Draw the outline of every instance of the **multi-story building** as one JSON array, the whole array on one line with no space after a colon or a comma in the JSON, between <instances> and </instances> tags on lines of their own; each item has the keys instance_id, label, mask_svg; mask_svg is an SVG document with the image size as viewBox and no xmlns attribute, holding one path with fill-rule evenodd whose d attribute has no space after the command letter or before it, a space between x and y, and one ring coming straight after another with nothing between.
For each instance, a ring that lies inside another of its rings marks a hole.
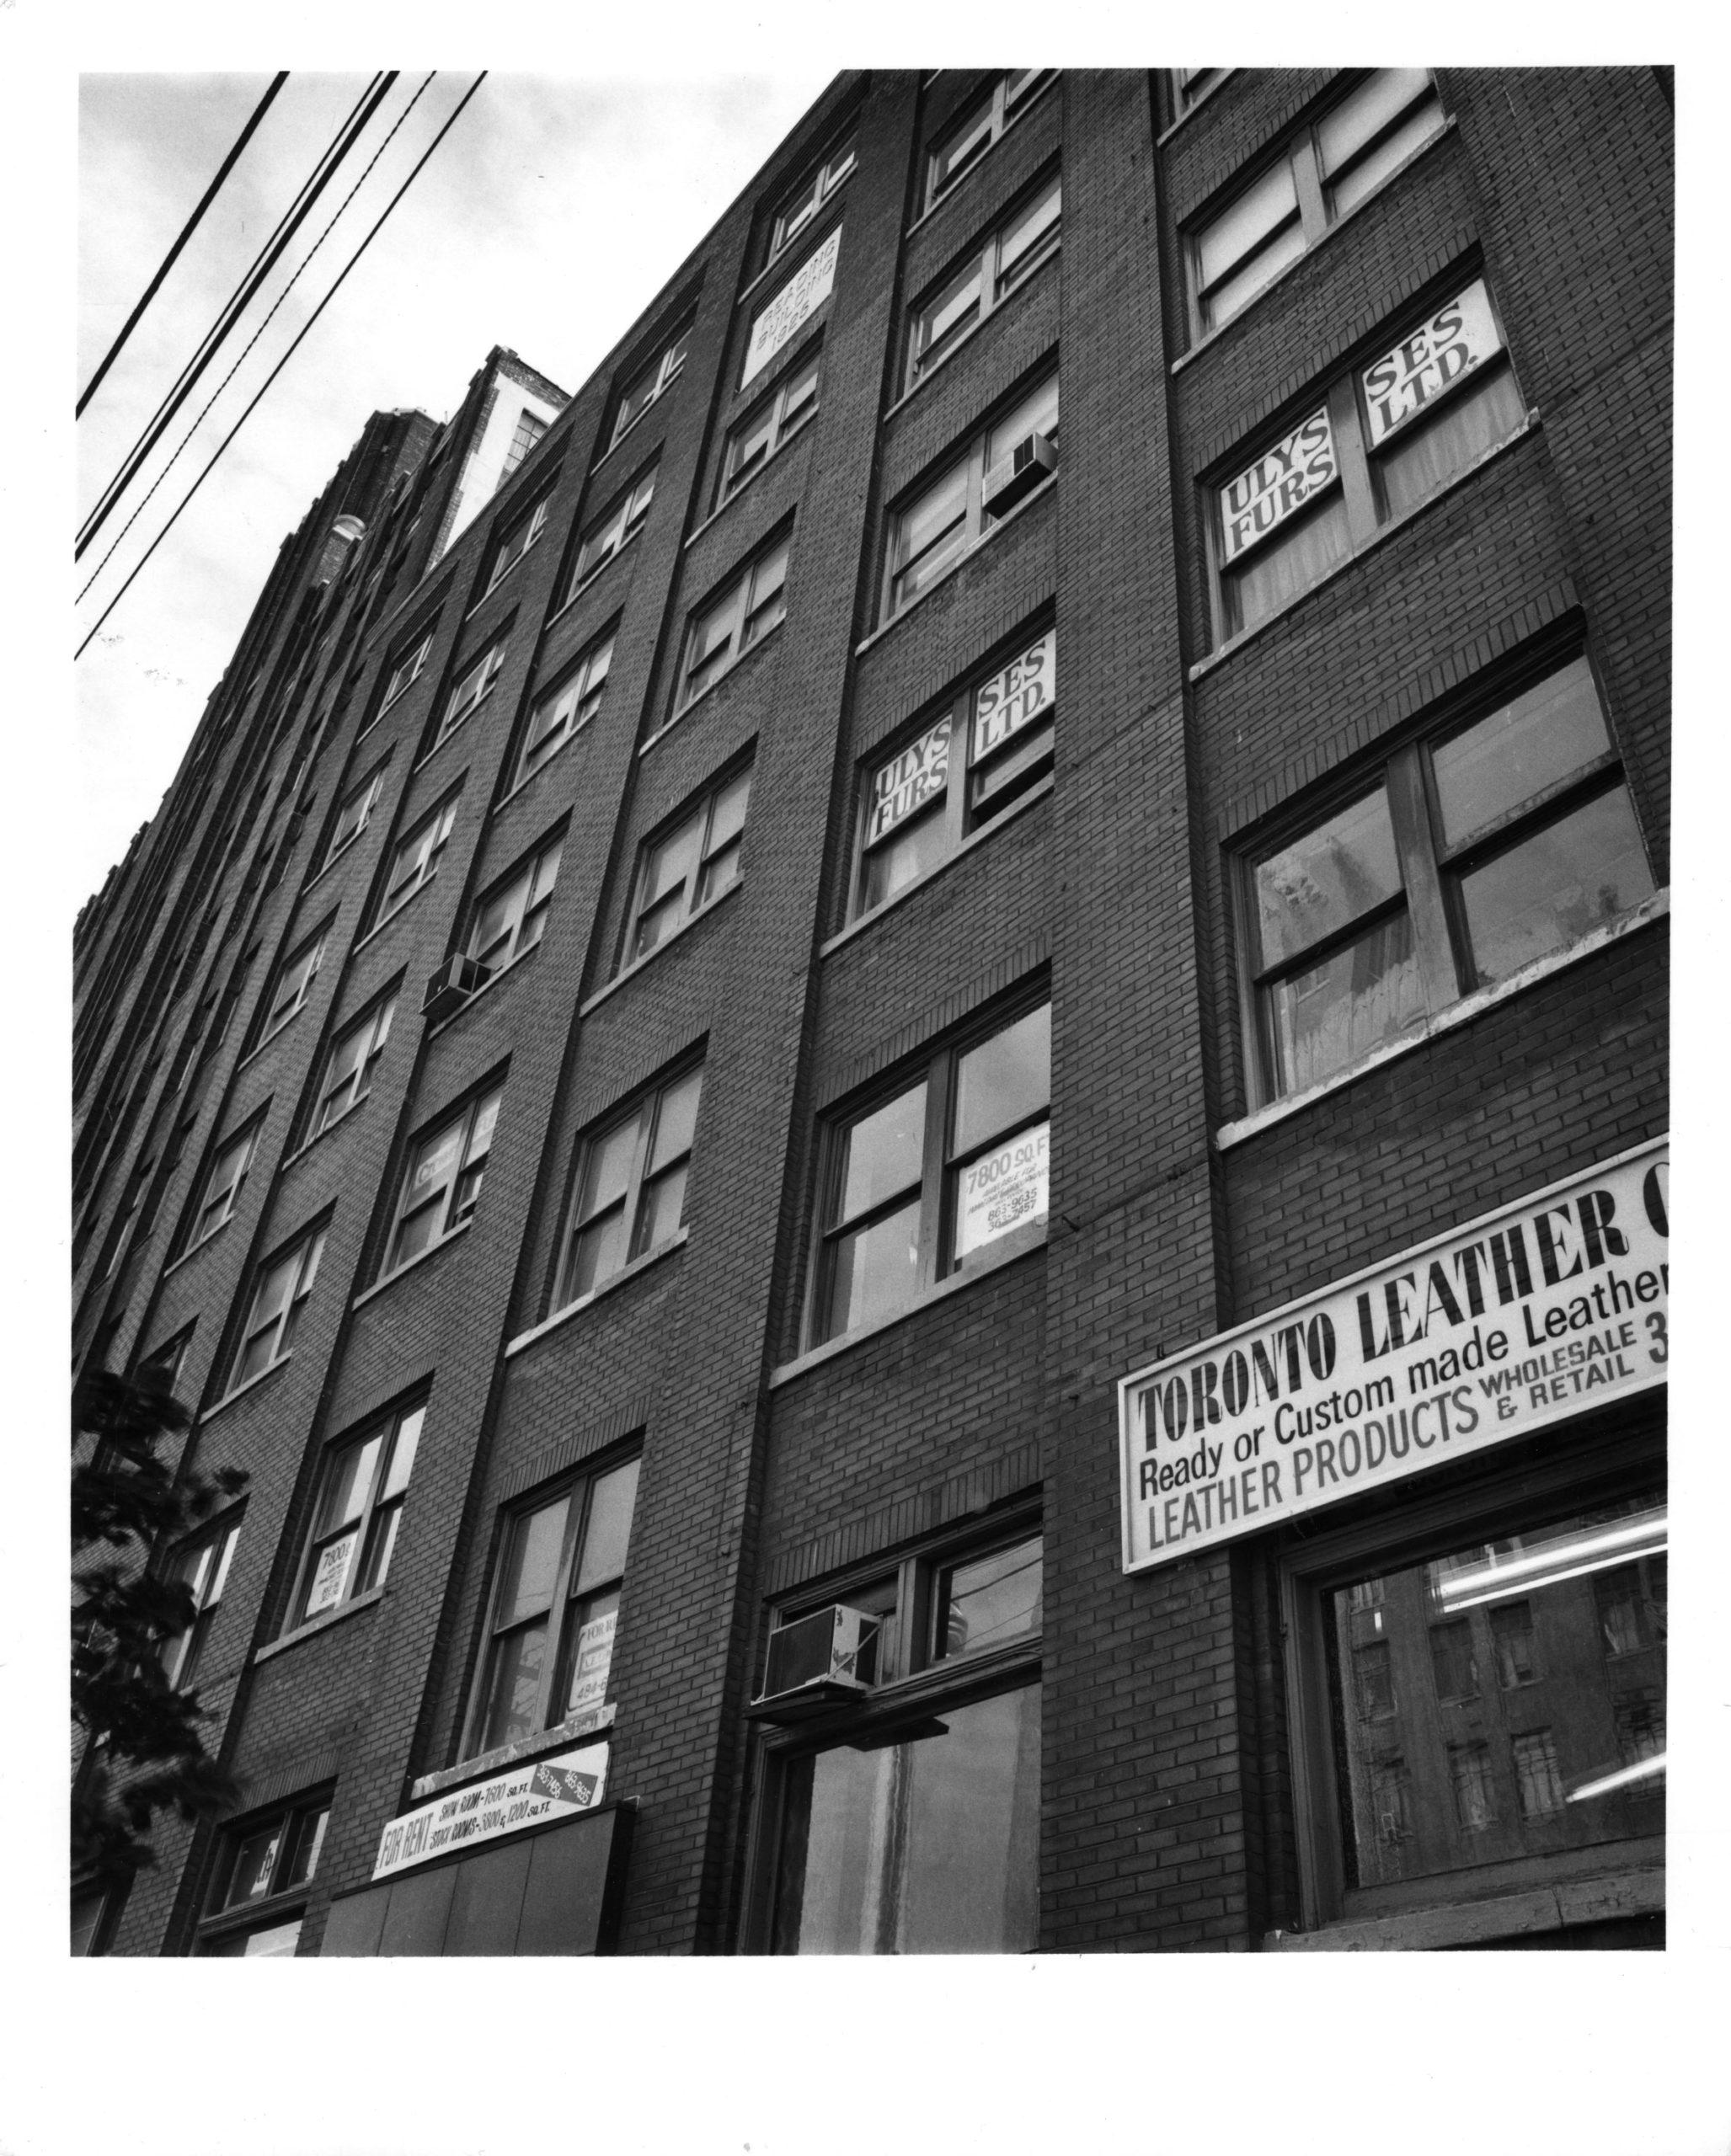
<instances>
[{"instance_id":1,"label":"multi-story building","mask_svg":"<svg viewBox=\"0 0 1731 2156\"><path fill-rule=\"evenodd\" d=\"M160 1860L93 1935L118 1954L886 1951L1657 1944L1663 1937L1670 99L1659 72L1439 70L849 75L836 83L574 394L495 350L452 422L379 414L282 555L165 803L77 927L77 1356L164 1375L196 1412L195 1457L248 1470L244 1499L163 1561L195 1584L199 1623L166 1650L242 1792L229 1819L159 1833Z\"/></svg>"}]
</instances>

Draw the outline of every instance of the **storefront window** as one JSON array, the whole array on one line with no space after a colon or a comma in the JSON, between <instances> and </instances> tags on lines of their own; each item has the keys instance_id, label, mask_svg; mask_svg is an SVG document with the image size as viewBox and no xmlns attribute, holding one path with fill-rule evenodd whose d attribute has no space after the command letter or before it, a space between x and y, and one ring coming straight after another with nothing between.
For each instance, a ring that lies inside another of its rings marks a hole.
<instances>
[{"instance_id":1,"label":"storefront window","mask_svg":"<svg viewBox=\"0 0 1731 2156\"><path fill-rule=\"evenodd\" d=\"M847 1745L800 1758L788 1768L772 1939L774 1951L788 1953L1000 1953L1032 1951L1037 1937L1040 1695L1038 1684L941 1711L892 1733L868 1751ZM990 1606L991 1592L980 1582L956 1597Z\"/></svg>"},{"instance_id":2,"label":"storefront window","mask_svg":"<svg viewBox=\"0 0 1731 2156\"><path fill-rule=\"evenodd\" d=\"M1375 1887L1659 1835L1664 1831L1666 1609L1666 1508L1649 1498L1575 1515L1538 1530L1461 1547L1440 1559L1382 1574L1375 1599L1368 1579L1332 1589L1324 1597L1347 1887Z\"/></svg>"}]
</instances>

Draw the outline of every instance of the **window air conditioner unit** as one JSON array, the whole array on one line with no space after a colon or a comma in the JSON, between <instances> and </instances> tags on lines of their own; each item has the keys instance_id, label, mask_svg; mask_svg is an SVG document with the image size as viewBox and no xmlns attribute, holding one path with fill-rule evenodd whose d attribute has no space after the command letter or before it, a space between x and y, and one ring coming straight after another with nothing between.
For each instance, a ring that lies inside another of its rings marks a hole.
<instances>
[{"instance_id":1,"label":"window air conditioner unit","mask_svg":"<svg viewBox=\"0 0 1731 2156\"><path fill-rule=\"evenodd\" d=\"M874 1681L879 1618L840 1604L827 1606L773 1630L770 1637L762 1694L746 1711L754 1718L793 1722L825 1712L842 1702L864 1696Z\"/></svg>"},{"instance_id":2,"label":"window air conditioner unit","mask_svg":"<svg viewBox=\"0 0 1731 2156\"><path fill-rule=\"evenodd\" d=\"M991 466L986 473L983 499L984 509L994 515L1002 515L1028 494L1056 468L1057 451L1045 435L1035 431L1017 443L1005 457Z\"/></svg>"},{"instance_id":3,"label":"window air conditioner unit","mask_svg":"<svg viewBox=\"0 0 1731 2156\"><path fill-rule=\"evenodd\" d=\"M423 1001L422 1013L430 1022L438 1023L460 1010L471 995L489 977L489 969L470 958L459 954L452 957L429 979Z\"/></svg>"}]
</instances>

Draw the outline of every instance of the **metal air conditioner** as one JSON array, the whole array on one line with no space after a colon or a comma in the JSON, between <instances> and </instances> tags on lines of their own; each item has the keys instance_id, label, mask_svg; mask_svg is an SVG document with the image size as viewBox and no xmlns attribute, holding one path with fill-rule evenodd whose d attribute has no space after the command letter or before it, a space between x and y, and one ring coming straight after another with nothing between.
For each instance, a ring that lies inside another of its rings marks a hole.
<instances>
[{"instance_id":1,"label":"metal air conditioner","mask_svg":"<svg viewBox=\"0 0 1731 2156\"><path fill-rule=\"evenodd\" d=\"M775 1630L770 1636L762 1694L746 1710L753 1718L788 1722L825 1712L841 1702L863 1697L874 1683L879 1617L840 1604L827 1606Z\"/></svg>"},{"instance_id":2,"label":"metal air conditioner","mask_svg":"<svg viewBox=\"0 0 1731 2156\"><path fill-rule=\"evenodd\" d=\"M1001 517L1057 468L1056 446L1044 435L1034 431L1014 445L1007 456L987 468L982 502L987 513Z\"/></svg>"},{"instance_id":3,"label":"metal air conditioner","mask_svg":"<svg viewBox=\"0 0 1731 2156\"><path fill-rule=\"evenodd\" d=\"M458 954L447 960L429 979L421 1007L423 1015L432 1023L439 1023L461 1009L473 992L489 978L489 969L469 957Z\"/></svg>"}]
</instances>

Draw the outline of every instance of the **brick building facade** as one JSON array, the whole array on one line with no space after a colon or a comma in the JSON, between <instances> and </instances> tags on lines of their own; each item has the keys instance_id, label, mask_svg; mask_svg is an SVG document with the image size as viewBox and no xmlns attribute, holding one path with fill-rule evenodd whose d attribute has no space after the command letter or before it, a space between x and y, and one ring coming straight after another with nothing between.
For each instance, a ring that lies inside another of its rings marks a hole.
<instances>
[{"instance_id":1,"label":"brick building facade","mask_svg":"<svg viewBox=\"0 0 1731 2156\"><path fill-rule=\"evenodd\" d=\"M836 81L590 379L573 394L495 349L452 421L378 414L283 552L166 801L77 928L76 1361L157 1373L196 1412L196 1458L248 1471L243 1502L168 1563L195 1586L200 1625L168 1648L243 1795L215 1828L169 1828L124 1906L82 1904L87 1942L121 1955L1277 1949L1662 1941L1670 106L1654 70L854 75ZM1446 1383L1451 1442L1418 1433Z\"/></svg>"}]
</instances>

